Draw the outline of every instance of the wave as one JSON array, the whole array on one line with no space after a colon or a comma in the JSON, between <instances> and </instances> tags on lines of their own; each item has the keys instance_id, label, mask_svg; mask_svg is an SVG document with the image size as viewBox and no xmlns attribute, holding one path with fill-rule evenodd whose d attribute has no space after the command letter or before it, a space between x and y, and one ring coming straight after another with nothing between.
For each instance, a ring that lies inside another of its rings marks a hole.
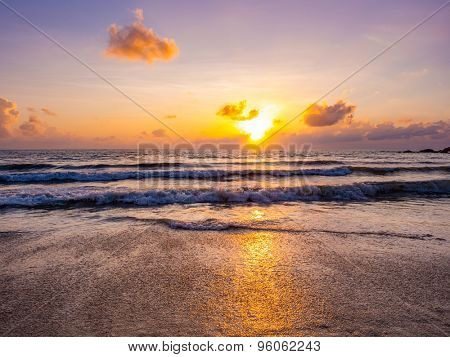
<instances>
[{"instance_id":1,"label":"wave","mask_svg":"<svg viewBox=\"0 0 450 357\"><path fill-rule=\"evenodd\" d=\"M190 163L182 162L154 162L132 163L110 163L70 165L61 165L45 163L38 163L26 164L20 163L4 164L0 165L0 171L23 171L30 170L53 169L65 169L69 170L92 169L110 169L118 168L151 169L165 168L186 167L206 167L228 165L240 165L244 166L251 165L292 165L296 166L307 165L343 165L343 161L329 160L280 161L250 161L245 160L241 161L209 162Z\"/></svg>"},{"instance_id":2,"label":"wave","mask_svg":"<svg viewBox=\"0 0 450 357\"><path fill-rule=\"evenodd\" d=\"M30 164L20 164L22 163L6 164L0 165L0 171L24 171L29 170L52 169L66 169L70 170L89 169L97 169L120 168L133 168L137 169L142 168L169 168L187 166L194 166L188 163L174 162L156 162L154 163L147 163L125 164L93 164L71 165L61 165L40 163Z\"/></svg>"},{"instance_id":3,"label":"wave","mask_svg":"<svg viewBox=\"0 0 450 357\"><path fill-rule=\"evenodd\" d=\"M240 178L278 177L313 176L345 176L354 173L362 173L374 175L385 175L404 172L431 172L435 171L450 172L450 166L403 167L379 167L357 166L341 166L343 167L300 169L282 169L278 170L266 169L228 170L167 170L163 171L153 170L117 171L88 171L84 172L68 171L34 172L3 174L0 175L0 183L9 184L76 182L114 181L134 179L175 179L198 180L230 180Z\"/></svg>"},{"instance_id":4,"label":"wave","mask_svg":"<svg viewBox=\"0 0 450 357\"><path fill-rule=\"evenodd\" d=\"M320 176L344 176L352 173L348 167L339 167L341 168L323 169L283 170L204 170L150 171L128 171L104 172L100 171L94 172L73 172L75 171L63 172L59 171L53 172L40 172L22 173L6 174L0 175L0 183L7 183L11 184L18 183L46 183L69 182L79 181L81 182L114 181L132 179L150 179L154 178L161 179L186 179L209 180L224 180L236 178L249 178L267 176L279 177L319 175Z\"/></svg>"},{"instance_id":5,"label":"wave","mask_svg":"<svg viewBox=\"0 0 450 357\"><path fill-rule=\"evenodd\" d=\"M433 239L438 240L446 240L441 238L434 238L432 234L427 233L423 234L408 234L396 232L382 231L344 231L325 229L314 229L316 228L303 229L284 227L273 226L255 225L255 222L248 223L244 222L223 222L213 218L196 221L184 221L172 219L147 219L137 219L140 221L148 221L154 223L160 223L170 228L178 230L205 231L241 230L264 231L271 231L291 233L326 233L340 235L362 235L364 236L371 235L402 238L418 240L429 240ZM136 220L134 217L130 219Z\"/></svg>"},{"instance_id":6,"label":"wave","mask_svg":"<svg viewBox=\"0 0 450 357\"><path fill-rule=\"evenodd\" d=\"M356 166L350 166L349 168L354 172L359 172L368 173L376 175L383 175L392 173L407 172L430 172L437 171L450 172L450 166L431 166L407 167L409 166L401 167L378 167Z\"/></svg>"},{"instance_id":7,"label":"wave","mask_svg":"<svg viewBox=\"0 0 450 357\"><path fill-rule=\"evenodd\" d=\"M426 181L357 183L345 185L306 186L282 188L260 189L221 190L211 189L174 189L139 191L103 189L90 187L57 189L53 188L46 190L39 189L12 191L4 191L0 196L0 207L49 207L79 205L104 206L124 205L147 206L174 204L193 204L200 203L223 204L236 204L255 203L268 204L280 202L301 201L364 201L387 197L407 197L417 195L450 195L450 180L430 180Z\"/></svg>"},{"instance_id":8,"label":"wave","mask_svg":"<svg viewBox=\"0 0 450 357\"><path fill-rule=\"evenodd\" d=\"M32 170L47 169L51 169L56 167L55 165L49 164L4 164L0 165L0 171L17 171Z\"/></svg>"},{"instance_id":9,"label":"wave","mask_svg":"<svg viewBox=\"0 0 450 357\"><path fill-rule=\"evenodd\" d=\"M58 166L59 169L98 169L119 168L133 168L137 169L142 168L166 168L183 167L187 167L192 166L191 164L179 162L155 162L153 163L147 163L125 164L98 164L76 165L70 165Z\"/></svg>"}]
</instances>

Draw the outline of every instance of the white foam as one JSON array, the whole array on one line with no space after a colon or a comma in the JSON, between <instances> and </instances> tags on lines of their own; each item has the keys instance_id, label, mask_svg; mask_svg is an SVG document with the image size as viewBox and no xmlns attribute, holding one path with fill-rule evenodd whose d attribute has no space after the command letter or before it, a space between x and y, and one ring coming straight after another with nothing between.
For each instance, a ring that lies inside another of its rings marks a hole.
<instances>
[{"instance_id":1,"label":"white foam","mask_svg":"<svg viewBox=\"0 0 450 357\"><path fill-rule=\"evenodd\" d=\"M429 181L393 182L359 183L344 185L307 186L283 188L226 190L204 189L176 189L135 191L89 187L63 188L52 187L44 190L38 189L3 191L0 195L0 206L16 206L27 207L50 206L64 206L77 204L96 205L115 205L128 204L142 206L149 206L171 204L218 203L238 204L251 202L268 204L276 202L303 201L363 201L385 195L407 196L421 194L450 194L450 180L431 180Z\"/></svg>"}]
</instances>

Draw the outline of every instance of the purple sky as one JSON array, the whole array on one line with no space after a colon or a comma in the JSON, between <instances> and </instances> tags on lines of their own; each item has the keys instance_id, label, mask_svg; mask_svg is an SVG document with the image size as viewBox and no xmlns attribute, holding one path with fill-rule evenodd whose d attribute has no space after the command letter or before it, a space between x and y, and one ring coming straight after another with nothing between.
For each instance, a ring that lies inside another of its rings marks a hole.
<instances>
[{"instance_id":1,"label":"purple sky","mask_svg":"<svg viewBox=\"0 0 450 357\"><path fill-rule=\"evenodd\" d=\"M54 0L34 1L4 0L175 130L190 140L241 140L247 133L240 131L235 119L216 115L222 106L247 100L248 108L262 113L268 105L278 108L271 132L282 126L349 74L441 5L445 1L293 1L127 1L119 0L63 2ZM176 140L168 130L106 84L0 4L0 148L101 147L133 147L141 140ZM320 102L314 109L290 124L276 136L278 142L312 142L316 147L352 149L399 149L448 146L450 110L450 5L428 22ZM132 43L128 31L134 31L141 44ZM143 19L136 19L134 9L143 9Z\"/></svg>"}]
</instances>

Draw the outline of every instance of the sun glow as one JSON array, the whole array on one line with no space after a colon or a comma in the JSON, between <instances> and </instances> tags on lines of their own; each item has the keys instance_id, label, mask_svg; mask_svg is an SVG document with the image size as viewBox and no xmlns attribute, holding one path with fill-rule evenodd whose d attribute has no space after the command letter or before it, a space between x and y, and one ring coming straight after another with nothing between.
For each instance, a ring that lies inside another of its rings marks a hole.
<instances>
[{"instance_id":1,"label":"sun glow","mask_svg":"<svg viewBox=\"0 0 450 357\"><path fill-rule=\"evenodd\" d=\"M272 128L274 120L278 112L277 108L273 104L265 107L259 112L258 116L252 119L248 120L240 121L236 123L237 128L250 136L250 139L255 141L261 139L265 136L266 132Z\"/></svg>"}]
</instances>

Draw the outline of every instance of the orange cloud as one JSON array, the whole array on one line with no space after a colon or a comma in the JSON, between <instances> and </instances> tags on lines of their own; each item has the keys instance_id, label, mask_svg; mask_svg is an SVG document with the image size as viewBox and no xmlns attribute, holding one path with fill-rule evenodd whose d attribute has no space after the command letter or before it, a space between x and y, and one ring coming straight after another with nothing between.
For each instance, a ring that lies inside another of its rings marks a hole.
<instances>
[{"instance_id":1,"label":"orange cloud","mask_svg":"<svg viewBox=\"0 0 450 357\"><path fill-rule=\"evenodd\" d=\"M329 106L325 104L321 105L317 104L314 104L304 113L303 118L304 122L309 126L318 127L326 126L330 126L335 124L347 118L352 118L355 107L351 105L347 105L344 101L340 100L336 104Z\"/></svg>"},{"instance_id":2,"label":"orange cloud","mask_svg":"<svg viewBox=\"0 0 450 357\"><path fill-rule=\"evenodd\" d=\"M4 98L0 98L0 138L7 137L11 136L11 129L12 125L16 122L19 116L19 111L18 111L16 103L10 101Z\"/></svg>"},{"instance_id":3,"label":"orange cloud","mask_svg":"<svg viewBox=\"0 0 450 357\"><path fill-rule=\"evenodd\" d=\"M258 116L259 112L256 108L249 111L247 115L243 114L247 106L247 100L243 100L235 104L228 104L222 107L216 114L220 116L227 117L234 120L249 120Z\"/></svg>"},{"instance_id":4,"label":"orange cloud","mask_svg":"<svg viewBox=\"0 0 450 357\"><path fill-rule=\"evenodd\" d=\"M161 60L166 61L171 59L178 55L179 50L174 40L166 38L158 37L152 29L146 27L142 24L143 18L143 13L142 9L136 9L134 12L137 19L133 24L123 27L113 24L108 28L109 36L109 44L106 50L106 55L113 57L123 58L129 60L143 60L150 64L155 60Z\"/></svg>"}]
</instances>

